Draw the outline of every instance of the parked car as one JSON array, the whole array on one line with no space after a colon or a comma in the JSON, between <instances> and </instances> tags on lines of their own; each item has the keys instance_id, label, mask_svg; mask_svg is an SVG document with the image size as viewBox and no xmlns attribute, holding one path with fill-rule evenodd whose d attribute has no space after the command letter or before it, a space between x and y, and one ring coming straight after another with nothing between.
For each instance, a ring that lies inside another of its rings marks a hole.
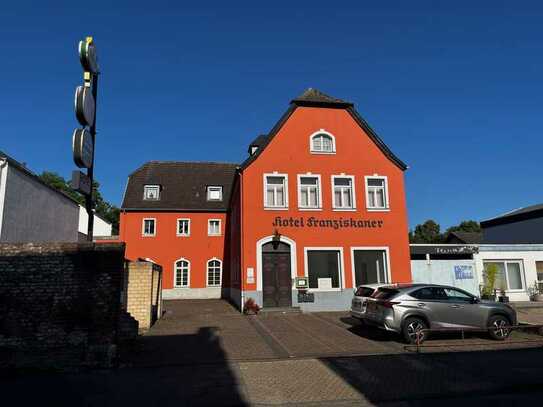
<instances>
[{"instance_id":1,"label":"parked car","mask_svg":"<svg viewBox=\"0 0 543 407\"><path fill-rule=\"evenodd\" d=\"M351 304L351 309L350 313L352 317L362 322L364 321L364 317L366 306L367 299L371 297L377 289L382 288L380 287L390 286L390 284L377 283L375 284L371 284L361 285L355 290L353 298Z\"/></svg>"},{"instance_id":2,"label":"parked car","mask_svg":"<svg viewBox=\"0 0 543 407\"><path fill-rule=\"evenodd\" d=\"M401 334L408 343L416 343L418 337L421 342L428 338L428 332L422 331L428 329L451 328L474 328L487 329L491 337L496 340L505 340L509 335L511 331L508 327L517 324L517 315L515 310L507 304L482 300L460 289L454 287L437 285L414 284L405 286L389 287L382 287L375 291L371 298L368 299L363 319L368 324Z\"/></svg>"}]
</instances>

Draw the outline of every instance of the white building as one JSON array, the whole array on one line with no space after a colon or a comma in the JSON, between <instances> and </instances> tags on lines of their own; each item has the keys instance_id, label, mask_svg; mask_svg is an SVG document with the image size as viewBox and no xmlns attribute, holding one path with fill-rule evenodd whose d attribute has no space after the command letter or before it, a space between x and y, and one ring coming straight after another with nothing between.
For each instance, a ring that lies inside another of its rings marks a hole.
<instances>
[{"instance_id":1,"label":"white building","mask_svg":"<svg viewBox=\"0 0 543 407\"><path fill-rule=\"evenodd\" d=\"M112 224L108 222L95 213L94 215L93 236L96 237L100 237L111 236L112 232ZM79 223L78 230L80 234L80 239L85 238L81 234L86 236L87 232L88 224L88 215L86 210L84 206L80 205L79 214Z\"/></svg>"},{"instance_id":2,"label":"white building","mask_svg":"<svg viewBox=\"0 0 543 407\"><path fill-rule=\"evenodd\" d=\"M0 242L45 242L49 241L68 242L74 242L78 241L79 204L70 197L43 182L39 177L22 164L0 151Z\"/></svg>"},{"instance_id":3,"label":"white building","mask_svg":"<svg viewBox=\"0 0 543 407\"><path fill-rule=\"evenodd\" d=\"M0 242L74 242L85 240L87 229L88 216L85 209L76 201L64 193L50 186L44 182L24 165L0 151ZM97 215L94 216L94 236L110 236L112 232L112 225Z\"/></svg>"}]
</instances>

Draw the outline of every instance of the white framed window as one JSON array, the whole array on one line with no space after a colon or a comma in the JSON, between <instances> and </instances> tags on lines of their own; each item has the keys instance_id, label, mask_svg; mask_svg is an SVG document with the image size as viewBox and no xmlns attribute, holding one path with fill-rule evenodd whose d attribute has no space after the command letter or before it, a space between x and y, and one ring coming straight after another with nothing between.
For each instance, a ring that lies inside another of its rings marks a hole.
<instances>
[{"instance_id":1,"label":"white framed window","mask_svg":"<svg viewBox=\"0 0 543 407\"><path fill-rule=\"evenodd\" d=\"M538 292L543 293L543 261L536 261L536 262L537 284L540 291Z\"/></svg>"},{"instance_id":2,"label":"white framed window","mask_svg":"<svg viewBox=\"0 0 543 407\"><path fill-rule=\"evenodd\" d=\"M482 262L485 270L491 265L495 265L498 270L494 286L494 289L500 291L503 287L507 291L523 291L526 289L525 282L523 264L522 260L490 260Z\"/></svg>"},{"instance_id":3,"label":"white framed window","mask_svg":"<svg viewBox=\"0 0 543 407\"><path fill-rule=\"evenodd\" d=\"M208 235L211 236L220 236L221 234L221 220L219 219L209 219L208 222Z\"/></svg>"},{"instance_id":4,"label":"white framed window","mask_svg":"<svg viewBox=\"0 0 543 407\"><path fill-rule=\"evenodd\" d=\"M321 128L320 130L310 135L310 152L318 154L334 154L336 151L335 138L332 134L328 132Z\"/></svg>"},{"instance_id":5,"label":"white framed window","mask_svg":"<svg viewBox=\"0 0 543 407\"><path fill-rule=\"evenodd\" d=\"M156 219L154 218L144 218L142 221L142 235L145 236L155 236L156 234Z\"/></svg>"},{"instance_id":6,"label":"white framed window","mask_svg":"<svg viewBox=\"0 0 543 407\"><path fill-rule=\"evenodd\" d=\"M298 205L300 209L320 209L322 200L321 199L321 180L320 175L307 174L303 175L299 174L298 177Z\"/></svg>"},{"instance_id":7,"label":"white framed window","mask_svg":"<svg viewBox=\"0 0 543 407\"><path fill-rule=\"evenodd\" d=\"M144 188L144 200L159 200L160 196L160 186L158 185L145 185Z\"/></svg>"},{"instance_id":8,"label":"white framed window","mask_svg":"<svg viewBox=\"0 0 543 407\"><path fill-rule=\"evenodd\" d=\"M190 261L184 258L182 258L177 260L174 264L174 288L186 288L190 287Z\"/></svg>"},{"instance_id":9,"label":"white framed window","mask_svg":"<svg viewBox=\"0 0 543 407\"><path fill-rule=\"evenodd\" d=\"M339 291L345 284L343 272L343 249L334 247L304 247L305 261L305 274L308 279L310 291Z\"/></svg>"},{"instance_id":10,"label":"white framed window","mask_svg":"<svg viewBox=\"0 0 543 407\"><path fill-rule=\"evenodd\" d=\"M272 209L284 209L288 208L288 176L285 174L272 173L274 174L264 174L264 207Z\"/></svg>"},{"instance_id":11,"label":"white framed window","mask_svg":"<svg viewBox=\"0 0 543 407\"><path fill-rule=\"evenodd\" d=\"M366 198L366 205L367 209L372 210L389 210L388 187L388 182L386 176L379 176L375 175L373 176L365 176Z\"/></svg>"},{"instance_id":12,"label":"white framed window","mask_svg":"<svg viewBox=\"0 0 543 407\"><path fill-rule=\"evenodd\" d=\"M354 176L351 176L342 174L340 175L332 175L333 209L338 210L353 210L356 208L356 204Z\"/></svg>"},{"instance_id":13,"label":"white framed window","mask_svg":"<svg viewBox=\"0 0 543 407\"><path fill-rule=\"evenodd\" d=\"M207 200L210 201L222 201L223 197L223 187L221 186L208 186L207 189Z\"/></svg>"},{"instance_id":14,"label":"white framed window","mask_svg":"<svg viewBox=\"0 0 543 407\"><path fill-rule=\"evenodd\" d=\"M216 287L221 286L222 263L223 262L215 257L207 262L207 287Z\"/></svg>"},{"instance_id":15,"label":"white framed window","mask_svg":"<svg viewBox=\"0 0 543 407\"><path fill-rule=\"evenodd\" d=\"M177 236L190 236L190 219L186 218L179 218L181 219L177 219L177 233L176 231Z\"/></svg>"}]
</instances>

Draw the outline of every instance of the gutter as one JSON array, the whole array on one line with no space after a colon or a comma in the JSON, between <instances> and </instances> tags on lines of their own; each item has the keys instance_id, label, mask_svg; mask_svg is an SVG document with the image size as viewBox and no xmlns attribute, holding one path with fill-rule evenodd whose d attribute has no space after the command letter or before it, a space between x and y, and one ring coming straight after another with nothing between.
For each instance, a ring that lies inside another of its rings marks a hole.
<instances>
[{"instance_id":1,"label":"gutter","mask_svg":"<svg viewBox=\"0 0 543 407\"><path fill-rule=\"evenodd\" d=\"M5 158L0 158L0 241L2 234L3 216L5 200L7 183L8 162L7 158L3 157Z\"/></svg>"}]
</instances>

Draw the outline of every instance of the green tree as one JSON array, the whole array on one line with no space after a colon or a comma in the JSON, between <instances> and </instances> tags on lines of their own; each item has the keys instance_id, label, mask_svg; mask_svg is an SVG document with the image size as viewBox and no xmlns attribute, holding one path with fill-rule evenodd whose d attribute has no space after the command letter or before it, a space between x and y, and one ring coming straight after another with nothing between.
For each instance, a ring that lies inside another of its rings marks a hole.
<instances>
[{"instance_id":1,"label":"green tree","mask_svg":"<svg viewBox=\"0 0 543 407\"><path fill-rule=\"evenodd\" d=\"M441 243L443 240L442 236L440 232L440 225L435 221L430 219L421 224L416 225L414 232L412 230L409 234L409 239L411 243Z\"/></svg>"},{"instance_id":2,"label":"green tree","mask_svg":"<svg viewBox=\"0 0 543 407\"><path fill-rule=\"evenodd\" d=\"M112 224L112 233L117 235L119 228L119 219L120 209L117 207L104 200L99 190L100 185L97 181L93 181L93 195L95 212L101 217ZM65 180L62 176L54 172L44 171L39 176L45 183L63 192L84 206L85 204L85 197L72 189L69 181Z\"/></svg>"},{"instance_id":3,"label":"green tree","mask_svg":"<svg viewBox=\"0 0 543 407\"><path fill-rule=\"evenodd\" d=\"M467 221L463 221L458 225L447 228L444 234L446 236L451 232L455 232L459 231L464 232L481 233L481 228L480 224L476 221L472 220L465 220Z\"/></svg>"}]
</instances>

